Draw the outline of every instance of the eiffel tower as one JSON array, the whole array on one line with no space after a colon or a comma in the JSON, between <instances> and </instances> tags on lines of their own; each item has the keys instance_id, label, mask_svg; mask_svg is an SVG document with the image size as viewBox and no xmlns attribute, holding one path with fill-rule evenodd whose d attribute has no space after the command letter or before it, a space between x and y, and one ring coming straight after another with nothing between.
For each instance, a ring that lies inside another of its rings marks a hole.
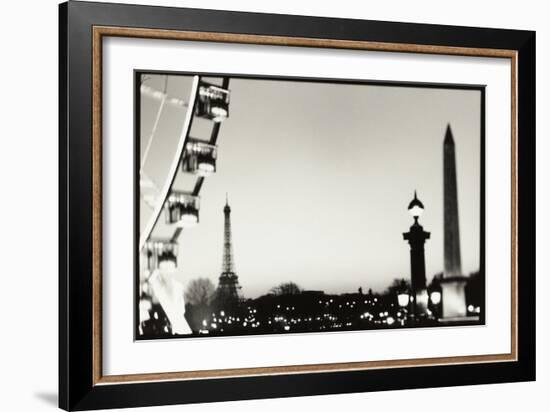
<instances>
[{"instance_id":1,"label":"eiffel tower","mask_svg":"<svg viewBox=\"0 0 550 412\"><path fill-rule=\"evenodd\" d=\"M233 249L231 230L231 221L230 219L231 209L228 203L228 199L226 194L226 203L224 209L224 243L223 248L222 271L216 292L216 304L218 308L227 310L235 307L241 299L240 291L241 287L238 281L238 277L235 272L234 264Z\"/></svg>"}]
</instances>

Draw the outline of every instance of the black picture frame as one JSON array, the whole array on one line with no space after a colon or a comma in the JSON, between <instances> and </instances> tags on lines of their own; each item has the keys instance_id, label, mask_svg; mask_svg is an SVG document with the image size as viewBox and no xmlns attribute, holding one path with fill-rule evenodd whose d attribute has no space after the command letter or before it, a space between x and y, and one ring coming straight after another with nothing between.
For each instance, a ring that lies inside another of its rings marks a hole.
<instances>
[{"instance_id":1,"label":"black picture frame","mask_svg":"<svg viewBox=\"0 0 550 412\"><path fill-rule=\"evenodd\" d=\"M81 410L284 397L525 381L535 380L535 86L535 32L526 31L296 16L70 1L59 6L59 348L59 406L66 410ZM101 384L95 379L94 346L94 280L92 262L99 257L94 252L93 207L93 81L93 30L95 26L170 30L353 41L514 51L516 55L517 123L517 248L517 332L517 360L344 371L295 373L240 377Z\"/></svg>"}]
</instances>

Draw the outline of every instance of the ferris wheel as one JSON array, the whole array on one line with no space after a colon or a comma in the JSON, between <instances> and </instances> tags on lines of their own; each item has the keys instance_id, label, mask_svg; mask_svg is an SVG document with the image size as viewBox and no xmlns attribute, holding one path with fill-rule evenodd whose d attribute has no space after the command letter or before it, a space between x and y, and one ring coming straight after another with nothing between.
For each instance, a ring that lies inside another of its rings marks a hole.
<instances>
[{"instance_id":1,"label":"ferris wheel","mask_svg":"<svg viewBox=\"0 0 550 412\"><path fill-rule=\"evenodd\" d=\"M221 125L229 115L229 77L142 75L140 81L140 103L138 107L140 114L140 154L139 173L140 229L138 245L139 253L139 325L151 318L151 314L158 316L152 309L153 304L159 305L170 326L163 331L175 334L189 334L191 331L184 316L185 308L182 285L174 279L173 272L177 269L178 240L183 231L199 224L200 192L207 178L216 172L216 161L218 153L217 141ZM176 82L178 87L168 87ZM138 333L143 333L140 325Z\"/></svg>"}]
</instances>

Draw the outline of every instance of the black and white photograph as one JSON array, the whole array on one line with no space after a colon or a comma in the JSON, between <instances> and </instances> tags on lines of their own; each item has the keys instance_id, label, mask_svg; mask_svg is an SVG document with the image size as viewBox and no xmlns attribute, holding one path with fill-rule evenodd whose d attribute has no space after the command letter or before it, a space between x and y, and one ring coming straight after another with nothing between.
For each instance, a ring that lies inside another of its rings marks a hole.
<instances>
[{"instance_id":1,"label":"black and white photograph","mask_svg":"<svg viewBox=\"0 0 550 412\"><path fill-rule=\"evenodd\" d=\"M537 241L544 237L544 210L536 193L540 136L536 115L540 110L540 41L549 36L536 7L523 4L498 14L489 6L447 8L438 4L392 5L327 3L315 8L297 4L216 5L209 0L198 3L68 1L58 6L57 22L47 23L46 13L27 13L37 30L22 33L30 44L14 44L18 72L5 77L15 93L9 107L21 108L21 116L7 116L7 179L20 193L6 198L15 212L3 213L13 227L6 279L17 282L6 295L17 333L7 362L7 380L21 379L3 403L30 411L57 405L67 411L167 406L216 410L388 409L465 411L489 404L504 410L521 410L525 399L541 399L540 339L544 297ZM29 112L28 90L38 91L55 89L39 95L59 101ZM21 75L57 57L57 76ZM41 350L12 356L39 336ZM47 261L57 269L58 283L47 277ZM29 246L29 235L38 233L48 241ZM27 202L29 190L42 201L38 220L36 201ZM50 143L48 127L59 135L57 145ZM22 146L22 156L13 156L13 144ZM47 312L57 296L57 315ZM23 261L32 279L20 270ZM34 47L45 42L55 47Z\"/></svg>"},{"instance_id":2,"label":"black and white photograph","mask_svg":"<svg viewBox=\"0 0 550 412\"><path fill-rule=\"evenodd\" d=\"M331 79L264 77L135 71L135 261L135 340L178 338L351 331L483 325L485 321L484 230L484 167L485 89L478 85L392 83Z\"/></svg>"}]
</instances>

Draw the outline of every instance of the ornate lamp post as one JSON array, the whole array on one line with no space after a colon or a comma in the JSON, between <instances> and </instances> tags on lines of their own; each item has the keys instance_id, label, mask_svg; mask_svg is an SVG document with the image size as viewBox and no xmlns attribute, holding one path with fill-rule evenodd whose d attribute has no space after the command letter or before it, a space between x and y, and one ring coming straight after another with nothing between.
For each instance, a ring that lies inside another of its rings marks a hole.
<instances>
[{"instance_id":1,"label":"ornate lamp post","mask_svg":"<svg viewBox=\"0 0 550 412\"><path fill-rule=\"evenodd\" d=\"M410 296L407 290L403 289L398 292L397 296L398 304L401 308L405 309L409 306Z\"/></svg>"},{"instance_id":2,"label":"ornate lamp post","mask_svg":"<svg viewBox=\"0 0 550 412\"><path fill-rule=\"evenodd\" d=\"M397 290L397 301L399 306L404 314L401 319L402 325L408 324L413 322L414 311L410 309L412 305L411 299L411 295L409 289L409 288L404 279L402 279Z\"/></svg>"},{"instance_id":3,"label":"ornate lamp post","mask_svg":"<svg viewBox=\"0 0 550 412\"><path fill-rule=\"evenodd\" d=\"M426 240L430 238L430 233L425 231L418 221L424 210L424 205L417 197L416 190L413 199L409 204L408 209L414 219L414 223L410 228L409 232L403 233L404 240L408 241L410 246L411 272L411 290L413 302L413 306L414 314L417 320L426 315L428 307L428 296L426 284L424 244Z\"/></svg>"}]
</instances>

